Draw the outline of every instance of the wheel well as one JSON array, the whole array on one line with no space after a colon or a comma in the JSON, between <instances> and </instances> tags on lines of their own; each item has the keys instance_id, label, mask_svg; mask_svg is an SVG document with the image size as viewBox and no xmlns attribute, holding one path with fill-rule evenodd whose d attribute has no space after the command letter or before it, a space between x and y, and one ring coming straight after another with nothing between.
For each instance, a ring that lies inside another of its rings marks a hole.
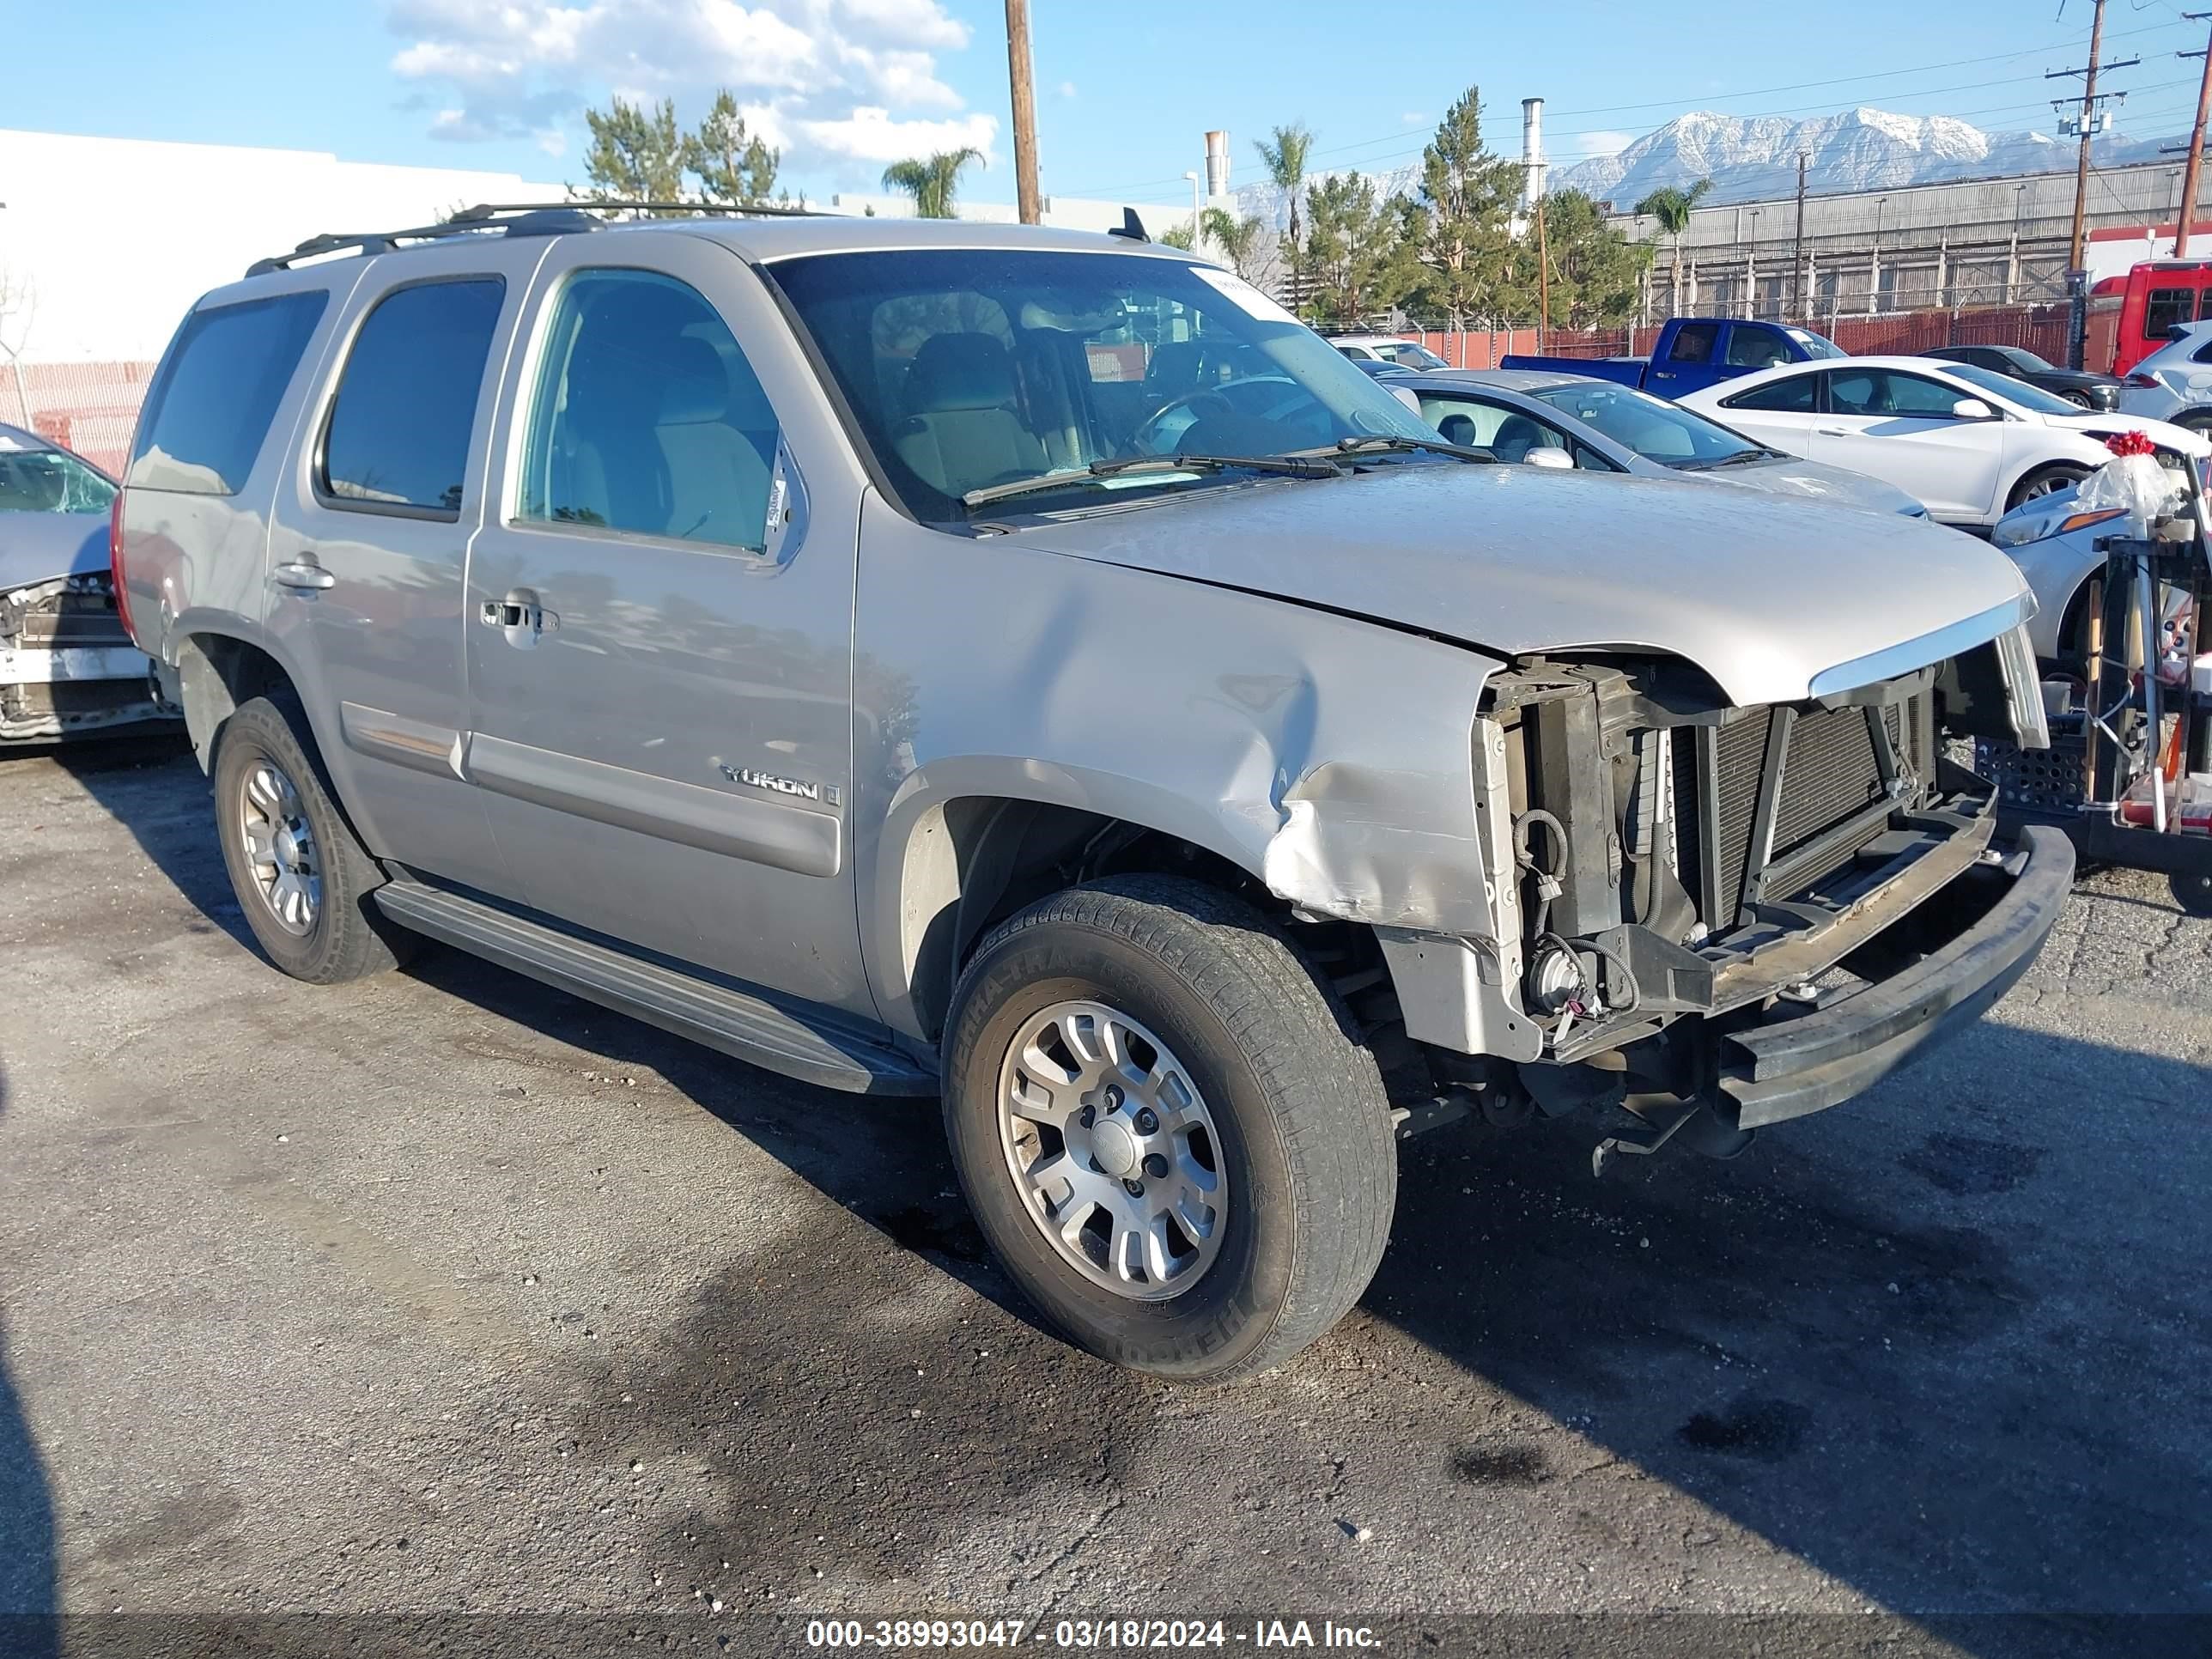
<instances>
[{"instance_id":1,"label":"wheel well","mask_svg":"<svg viewBox=\"0 0 2212 1659\"><path fill-rule=\"evenodd\" d=\"M954 983L977 943L995 923L1053 892L1111 873L1170 873L1197 879L1287 919L1289 908L1247 871L1188 841L1119 819L1065 806L1003 798L969 797L944 803L929 812L908 842L901 888L901 943L915 1013L933 1042L940 1032Z\"/></svg>"},{"instance_id":2,"label":"wheel well","mask_svg":"<svg viewBox=\"0 0 2212 1659\"><path fill-rule=\"evenodd\" d=\"M290 687L289 677L273 657L258 647L230 636L211 634L189 635L179 651L179 668L187 729L192 746L204 770L210 769L214 736L240 703L275 689Z\"/></svg>"}]
</instances>

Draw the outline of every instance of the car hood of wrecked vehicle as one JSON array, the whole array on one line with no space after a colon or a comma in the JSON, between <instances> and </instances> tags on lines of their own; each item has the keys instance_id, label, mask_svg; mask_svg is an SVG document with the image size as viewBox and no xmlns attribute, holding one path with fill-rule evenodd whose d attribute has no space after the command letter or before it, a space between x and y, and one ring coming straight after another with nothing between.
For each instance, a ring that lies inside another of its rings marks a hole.
<instances>
[{"instance_id":1,"label":"car hood of wrecked vehicle","mask_svg":"<svg viewBox=\"0 0 2212 1659\"><path fill-rule=\"evenodd\" d=\"M1212 487L1136 508L1051 517L1020 531L1023 541L1054 552L1282 598L1459 641L1499 657L1611 652L1679 658L1702 668L1738 707L1802 700L1900 674L1987 641L2033 614L2033 600L2014 564L1988 544L1923 520L1689 482L1443 462L1386 463L1352 478Z\"/></svg>"}]
</instances>

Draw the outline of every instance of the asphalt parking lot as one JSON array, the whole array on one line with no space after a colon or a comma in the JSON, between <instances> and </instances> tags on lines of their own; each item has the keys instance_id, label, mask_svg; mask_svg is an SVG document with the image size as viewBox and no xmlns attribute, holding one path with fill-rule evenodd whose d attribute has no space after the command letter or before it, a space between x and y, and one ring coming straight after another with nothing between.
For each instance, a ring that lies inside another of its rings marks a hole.
<instances>
[{"instance_id":1,"label":"asphalt parking lot","mask_svg":"<svg viewBox=\"0 0 2212 1659\"><path fill-rule=\"evenodd\" d=\"M770 1078L447 951L380 981L324 991L281 978L249 949L216 854L204 780L177 749L0 760L0 1613L85 1615L85 1651L140 1619L506 1613L684 1649L801 1651L809 1616L1212 1617L1387 1617L1431 1652L1607 1631L1607 1614L1762 1614L1703 1629L1759 1632L1769 1651L2159 1651L2204 1632L2191 1623L2098 1624L2112 1613L2212 1614L2212 924L2183 918L2153 878L2106 872L2087 882L2033 974L1971 1036L1870 1097L1768 1136L1733 1164L1662 1158L1590 1176L1590 1126L1444 1130L1409 1145L1391 1251L1361 1310L1286 1372L1226 1393L1175 1392L1076 1356L1032 1325L964 1218L929 1105L856 1100ZM1595 1623L1482 1623L1474 1615L1569 1615Z\"/></svg>"}]
</instances>

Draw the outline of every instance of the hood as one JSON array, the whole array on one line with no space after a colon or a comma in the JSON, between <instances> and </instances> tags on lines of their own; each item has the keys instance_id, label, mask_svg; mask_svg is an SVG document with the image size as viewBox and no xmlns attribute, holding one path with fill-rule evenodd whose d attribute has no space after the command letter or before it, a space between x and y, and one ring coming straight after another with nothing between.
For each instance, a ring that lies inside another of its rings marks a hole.
<instances>
[{"instance_id":1,"label":"hood","mask_svg":"<svg viewBox=\"0 0 2212 1659\"><path fill-rule=\"evenodd\" d=\"M1899 674L1993 637L2031 614L2033 604L2012 562L1985 544L1921 520L1832 509L1753 489L1717 490L1698 483L1514 466L1425 463L1385 465L1350 478L1213 488L1155 504L1042 523L1018 532L1024 541L1053 552L1273 595L1455 640L1502 656L1618 648L1678 657L1703 668L1738 706L1801 700Z\"/></svg>"},{"instance_id":2,"label":"hood","mask_svg":"<svg viewBox=\"0 0 2212 1659\"><path fill-rule=\"evenodd\" d=\"M0 511L0 592L66 575L106 570L109 567L109 516L105 511L93 514L15 511Z\"/></svg>"},{"instance_id":3,"label":"hood","mask_svg":"<svg viewBox=\"0 0 2212 1659\"><path fill-rule=\"evenodd\" d=\"M1744 488L1881 512L1924 517L1927 510L1923 503L1895 486L1848 469L1792 457L1711 470L1693 475L1698 478L1735 484Z\"/></svg>"},{"instance_id":4,"label":"hood","mask_svg":"<svg viewBox=\"0 0 2212 1659\"><path fill-rule=\"evenodd\" d=\"M2075 431L2099 443L2110 435L2135 431L2142 431L2156 446L2198 459L2212 454L2212 444L2203 434L2164 421L2136 417L2118 410L2085 411L2070 416L2043 415L2039 417L2049 427Z\"/></svg>"}]
</instances>

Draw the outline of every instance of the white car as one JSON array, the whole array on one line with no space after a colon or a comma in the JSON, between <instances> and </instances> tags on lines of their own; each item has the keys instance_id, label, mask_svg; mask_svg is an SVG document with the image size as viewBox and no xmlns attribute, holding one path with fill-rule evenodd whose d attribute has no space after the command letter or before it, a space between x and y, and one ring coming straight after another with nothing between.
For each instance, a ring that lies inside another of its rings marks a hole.
<instances>
[{"instance_id":1,"label":"white car","mask_svg":"<svg viewBox=\"0 0 2212 1659\"><path fill-rule=\"evenodd\" d=\"M1362 362L1388 362L1406 369L1421 371L1449 368L1445 361L1417 343L1394 337L1370 335L1330 336L1329 343L1347 358Z\"/></svg>"},{"instance_id":2,"label":"white car","mask_svg":"<svg viewBox=\"0 0 2212 1659\"><path fill-rule=\"evenodd\" d=\"M1923 501L1937 520L1983 532L2021 503L2072 484L2112 458L2104 438L2139 429L2172 460L2203 459L2212 449L2204 434L2160 421L2110 413L2087 413L2050 394L1989 370L1911 356L1867 356L1792 364L1717 383L1678 400L1766 445L1884 480Z\"/></svg>"},{"instance_id":3,"label":"white car","mask_svg":"<svg viewBox=\"0 0 2212 1659\"><path fill-rule=\"evenodd\" d=\"M2118 398L2120 410L2128 415L2170 422L2212 435L2212 320L2176 325L2175 337L2140 362L2125 378Z\"/></svg>"}]
</instances>

